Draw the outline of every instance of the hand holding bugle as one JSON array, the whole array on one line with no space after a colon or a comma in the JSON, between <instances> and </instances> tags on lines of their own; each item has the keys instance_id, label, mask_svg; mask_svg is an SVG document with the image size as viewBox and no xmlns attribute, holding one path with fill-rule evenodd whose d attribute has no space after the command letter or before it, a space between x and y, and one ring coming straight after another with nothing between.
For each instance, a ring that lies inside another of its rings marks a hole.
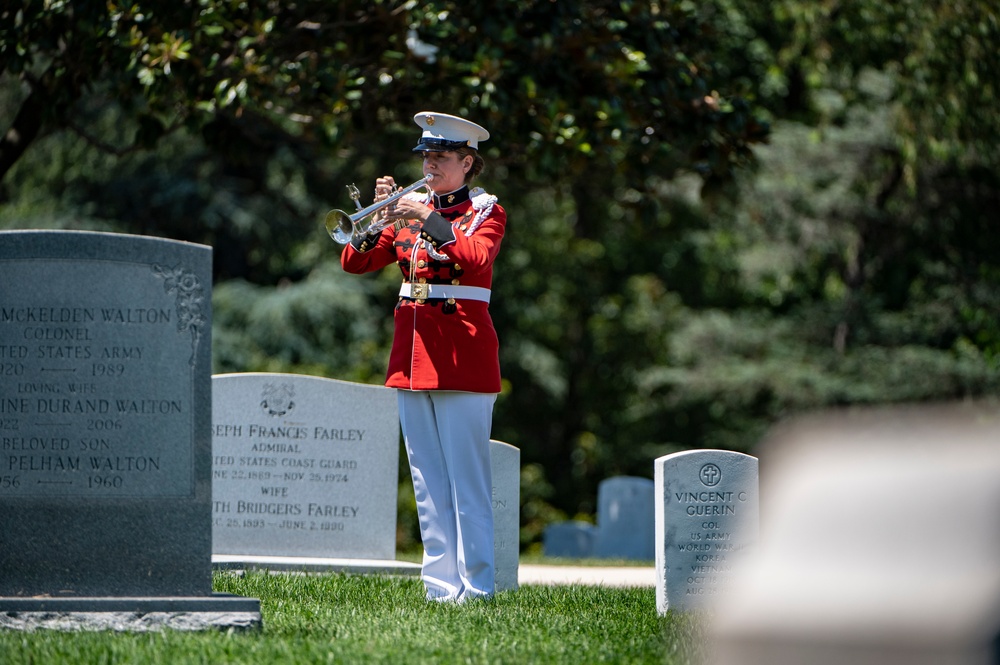
<instances>
[{"instance_id":1,"label":"hand holding bugle","mask_svg":"<svg viewBox=\"0 0 1000 665\"><path fill-rule=\"evenodd\" d=\"M325 218L325 226L331 238L340 244L348 244L356 237L372 234L381 231L396 220L384 218L378 220L370 219L374 214L390 206L407 194L426 185L433 178L433 174L429 174L423 178L385 198L352 214L336 209L329 211ZM352 198L357 206L357 187L348 186Z\"/></svg>"}]
</instances>

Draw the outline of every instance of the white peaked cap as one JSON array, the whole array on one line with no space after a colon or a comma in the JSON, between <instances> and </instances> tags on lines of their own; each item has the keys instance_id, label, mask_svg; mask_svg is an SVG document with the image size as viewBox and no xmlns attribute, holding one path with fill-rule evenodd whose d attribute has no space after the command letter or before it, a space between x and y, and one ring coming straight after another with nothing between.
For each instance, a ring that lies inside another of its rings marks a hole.
<instances>
[{"instance_id":1,"label":"white peaked cap","mask_svg":"<svg viewBox=\"0 0 1000 665\"><path fill-rule=\"evenodd\" d=\"M412 151L416 152L431 151L448 151L467 146L478 150L479 141L486 141L490 135L486 129L479 125L459 117L441 113L422 111L413 116L415 123L423 129L420 141Z\"/></svg>"}]
</instances>

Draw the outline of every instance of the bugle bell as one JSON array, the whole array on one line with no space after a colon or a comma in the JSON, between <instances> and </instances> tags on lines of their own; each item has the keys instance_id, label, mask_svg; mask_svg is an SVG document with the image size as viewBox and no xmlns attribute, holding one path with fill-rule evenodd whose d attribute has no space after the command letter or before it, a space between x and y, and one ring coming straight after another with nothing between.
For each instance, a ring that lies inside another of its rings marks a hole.
<instances>
[{"instance_id":1,"label":"bugle bell","mask_svg":"<svg viewBox=\"0 0 1000 665\"><path fill-rule=\"evenodd\" d=\"M336 209L329 211L325 218L325 226L331 238L340 244L348 244L356 237L382 231L386 227L392 224L395 220L384 219L380 221L365 221L377 212L393 204L407 194L425 185L432 180L434 174L429 174L423 178L383 199L352 214ZM357 188L352 186L348 186L352 198L359 209Z\"/></svg>"}]
</instances>

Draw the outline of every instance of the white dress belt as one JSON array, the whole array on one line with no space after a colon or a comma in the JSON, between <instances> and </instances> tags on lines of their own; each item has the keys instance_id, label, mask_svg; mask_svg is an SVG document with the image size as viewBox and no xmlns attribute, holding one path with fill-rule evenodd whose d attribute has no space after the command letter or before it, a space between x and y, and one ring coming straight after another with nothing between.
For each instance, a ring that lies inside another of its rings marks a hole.
<instances>
[{"instance_id":1,"label":"white dress belt","mask_svg":"<svg viewBox=\"0 0 1000 665\"><path fill-rule=\"evenodd\" d=\"M460 299L475 300L490 303L491 290L483 287L420 283L416 284L408 283L402 283L399 293L400 297L419 299L433 298L438 299Z\"/></svg>"}]
</instances>

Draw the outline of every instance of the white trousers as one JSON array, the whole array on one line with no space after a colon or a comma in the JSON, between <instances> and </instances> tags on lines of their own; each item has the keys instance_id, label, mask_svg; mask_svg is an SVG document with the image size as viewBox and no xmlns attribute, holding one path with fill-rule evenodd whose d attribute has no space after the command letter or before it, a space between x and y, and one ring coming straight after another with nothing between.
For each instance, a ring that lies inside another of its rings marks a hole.
<instances>
[{"instance_id":1,"label":"white trousers","mask_svg":"<svg viewBox=\"0 0 1000 665\"><path fill-rule=\"evenodd\" d=\"M398 390L399 416L410 467L424 552L421 576L429 599L439 601L463 601L472 597L491 596L494 592L494 540L492 502L492 485L489 444L492 422L492 409L497 395L446 391L414 391Z\"/></svg>"}]
</instances>

